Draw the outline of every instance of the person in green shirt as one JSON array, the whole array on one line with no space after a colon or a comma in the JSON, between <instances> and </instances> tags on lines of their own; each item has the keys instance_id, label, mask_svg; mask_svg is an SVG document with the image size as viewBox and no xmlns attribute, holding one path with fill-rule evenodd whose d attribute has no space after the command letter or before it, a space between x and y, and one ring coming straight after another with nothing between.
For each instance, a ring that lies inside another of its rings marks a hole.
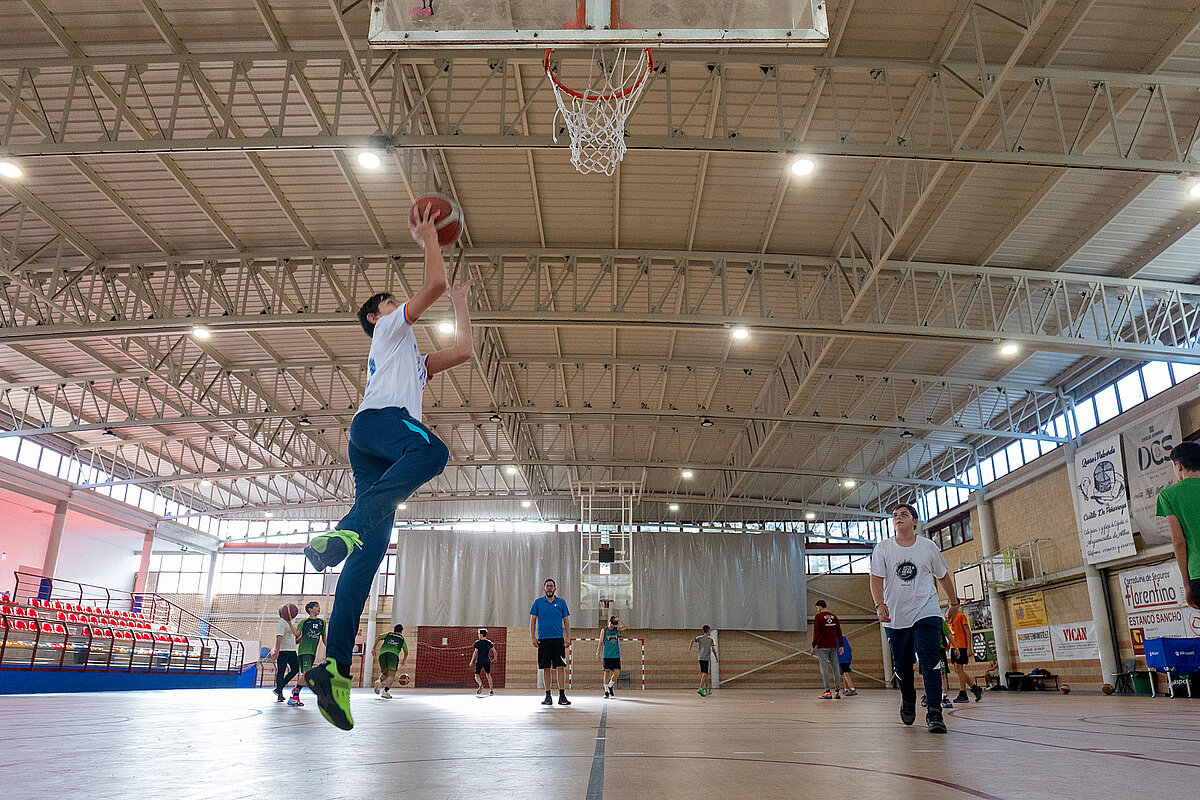
<instances>
[{"instance_id":1,"label":"person in green shirt","mask_svg":"<svg viewBox=\"0 0 1200 800\"><path fill-rule=\"evenodd\" d=\"M373 648L373 655L377 656L380 669L380 674L374 685L375 692L383 699L391 699L390 688L395 679L399 668L407 662L408 654L408 645L402 634L403 625L397 624L392 632L388 632L379 636Z\"/></svg>"},{"instance_id":2,"label":"person in green shirt","mask_svg":"<svg viewBox=\"0 0 1200 800\"><path fill-rule=\"evenodd\" d=\"M1182 442L1173 448L1171 455L1177 482L1160 490L1157 500L1157 516L1166 517L1171 532L1173 549L1183 580L1186 604L1200 610L1200 442Z\"/></svg>"},{"instance_id":3,"label":"person in green shirt","mask_svg":"<svg viewBox=\"0 0 1200 800\"><path fill-rule=\"evenodd\" d=\"M300 689L303 685L304 673L311 669L315 661L319 646L325 642L326 626L326 621L320 617L321 609L319 602L311 601L304 606L309 616L298 625L298 657L300 669L289 705L303 705L299 700Z\"/></svg>"},{"instance_id":4,"label":"person in green shirt","mask_svg":"<svg viewBox=\"0 0 1200 800\"><path fill-rule=\"evenodd\" d=\"M605 690L604 698L615 697L614 687L621 670L620 657L619 634L628 627L616 616L610 616L608 623L601 631L597 649L597 658L602 658L603 680Z\"/></svg>"}]
</instances>

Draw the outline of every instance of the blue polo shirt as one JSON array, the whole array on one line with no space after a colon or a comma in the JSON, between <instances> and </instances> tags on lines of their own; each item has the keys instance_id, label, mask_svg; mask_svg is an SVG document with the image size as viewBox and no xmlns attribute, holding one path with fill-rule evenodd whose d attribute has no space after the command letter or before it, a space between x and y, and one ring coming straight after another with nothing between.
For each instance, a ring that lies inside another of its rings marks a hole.
<instances>
[{"instance_id":1,"label":"blue polo shirt","mask_svg":"<svg viewBox=\"0 0 1200 800\"><path fill-rule=\"evenodd\" d=\"M852 649L849 640L844 636L842 636L840 642L840 647L844 651L838 653L838 660L840 664L848 664L852 662Z\"/></svg>"},{"instance_id":2,"label":"blue polo shirt","mask_svg":"<svg viewBox=\"0 0 1200 800\"><path fill-rule=\"evenodd\" d=\"M571 615L564 599L557 596L551 603L543 596L536 599L531 608L530 614L537 618L538 639L563 639L563 619Z\"/></svg>"}]
</instances>

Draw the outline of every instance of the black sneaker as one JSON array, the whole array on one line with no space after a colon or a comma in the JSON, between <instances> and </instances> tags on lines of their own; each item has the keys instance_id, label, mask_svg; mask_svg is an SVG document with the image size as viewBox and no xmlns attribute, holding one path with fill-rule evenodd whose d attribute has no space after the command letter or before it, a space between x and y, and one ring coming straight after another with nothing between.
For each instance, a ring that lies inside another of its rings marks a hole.
<instances>
[{"instance_id":1,"label":"black sneaker","mask_svg":"<svg viewBox=\"0 0 1200 800\"><path fill-rule=\"evenodd\" d=\"M900 710L900 718L903 724L907 726L913 725L915 721L915 703L905 703L903 701Z\"/></svg>"},{"instance_id":2,"label":"black sneaker","mask_svg":"<svg viewBox=\"0 0 1200 800\"><path fill-rule=\"evenodd\" d=\"M273 691L277 698L277 702L284 702L285 700L282 690L279 688L274 688Z\"/></svg>"},{"instance_id":3,"label":"black sneaker","mask_svg":"<svg viewBox=\"0 0 1200 800\"><path fill-rule=\"evenodd\" d=\"M609 688L608 693L609 697L615 697L615 689L613 688Z\"/></svg>"},{"instance_id":4,"label":"black sneaker","mask_svg":"<svg viewBox=\"0 0 1200 800\"><path fill-rule=\"evenodd\" d=\"M941 715L933 716L927 716L927 728L930 733L939 734L947 734L947 728Z\"/></svg>"},{"instance_id":5,"label":"black sneaker","mask_svg":"<svg viewBox=\"0 0 1200 800\"><path fill-rule=\"evenodd\" d=\"M559 705L569 706L571 703L568 699L565 694L560 692L558 700Z\"/></svg>"},{"instance_id":6,"label":"black sneaker","mask_svg":"<svg viewBox=\"0 0 1200 800\"><path fill-rule=\"evenodd\" d=\"M960 691L954 699L953 703L965 703L969 702L968 697L966 691Z\"/></svg>"},{"instance_id":7,"label":"black sneaker","mask_svg":"<svg viewBox=\"0 0 1200 800\"><path fill-rule=\"evenodd\" d=\"M552 705L553 703L551 693L547 692L544 699L541 704L544 705Z\"/></svg>"},{"instance_id":8,"label":"black sneaker","mask_svg":"<svg viewBox=\"0 0 1200 800\"><path fill-rule=\"evenodd\" d=\"M969 688L974 697L976 703L980 702L983 694L983 690L978 686L976 685Z\"/></svg>"},{"instance_id":9,"label":"black sneaker","mask_svg":"<svg viewBox=\"0 0 1200 800\"><path fill-rule=\"evenodd\" d=\"M305 685L316 695L318 708L325 719L342 730L351 730L354 724L350 711L351 678L341 675L335 662L328 659L309 670L304 675Z\"/></svg>"}]
</instances>

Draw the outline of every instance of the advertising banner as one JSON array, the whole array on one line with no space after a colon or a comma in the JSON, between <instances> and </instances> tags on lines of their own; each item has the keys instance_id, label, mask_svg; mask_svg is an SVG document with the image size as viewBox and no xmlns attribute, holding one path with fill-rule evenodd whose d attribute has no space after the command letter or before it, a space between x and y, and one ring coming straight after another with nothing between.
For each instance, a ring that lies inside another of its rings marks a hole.
<instances>
[{"instance_id":1,"label":"advertising banner","mask_svg":"<svg viewBox=\"0 0 1200 800\"><path fill-rule=\"evenodd\" d=\"M1087 564L1096 564L1136 554L1125 484L1124 469L1119 434L1078 449L1075 454L1076 478L1078 482L1072 489L1082 551Z\"/></svg>"},{"instance_id":2,"label":"advertising banner","mask_svg":"<svg viewBox=\"0 0 1200 800\"><path fill-rule=\"evenodd\" d=\"M996 660L996 650L994 633L991 629L986 631L977 631L972 633L972 644L973 658L975 662L984 663L990 662Z\"/></svg>"},{"instance_id":3,"label":"advertising banner","mask_svg":"<svg viewBox=\"0 0 1200 800\"><path fill-rule=\"evenodd\" d=\"M1148 545L1169 543L1171 539L1165 518L1155 516L1158 491L1176 481L1170 457L1171 448L1182 440L1178 408L1172 408L1152 417L1141 421L1122 432L1126 469L1129 482L1130 514L1144 540Z\"/></svg>"},{"instance_id":4,"label":"advertising banner","mask_svg":"<svg viewBox=\"0 0 1200 800\"><path fill-rule=\"evenodd\" d=\"M1050 661L1054 659L1052 647L1050 629L1047 625L1042 627L1019 629L1016 633L1018 657L1021 662L1043 661Z\"/></svg>"},{"instance_id":5,"label":"advertising banner","mask_svg":"<svg viewBox=\"0 0 1200 800\"><path fill-rule=\"evenodd\" d=\"M1099 658L1099 652L1093 620L1051 626L1051 641L1054 660L1094 660Z\"/></svg>"},{"instance_id":6,"label":"advertising banner","mask_svg":"<svg viewBox=\"0 0 1200 800\"><path fill-rule=\"evenodd\" d=\"M1010 603L1014 627L1018 629L1040 627L1046 627L1048 623L1043 593L1039 591L1028 591L1013 595L1010 599Z\"/></svg>"},{"instance_id":7,"label":"advertising banner","mask_svg":"<svg viewBox=\"0 0 1200 800\"><path fill-rule=\"evenodd\" d=\"M1175 562L1169 561L1158 565L1127 570L1118 575L1135 654L1144 655L1143 643L1146 638L1169 637L1200 637L1200 612L1184 605L1184 590L1182 578Z\"/></svg>"}]
</instances>

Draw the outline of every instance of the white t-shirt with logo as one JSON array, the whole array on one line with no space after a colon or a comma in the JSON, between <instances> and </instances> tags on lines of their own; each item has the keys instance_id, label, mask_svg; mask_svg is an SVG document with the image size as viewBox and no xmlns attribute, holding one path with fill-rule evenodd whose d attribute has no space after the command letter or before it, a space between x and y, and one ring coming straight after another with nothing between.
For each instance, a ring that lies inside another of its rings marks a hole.
<instances>
[{"instance_id":1,"label":"white t-shirt with logo","mask_svg":"<svg viewBox=\"0 0 1200 800\"><path fill-rule=\"evenodd\" d=\"M882 624L888 628L907 628L924 618L942 616L935 579L943 578L949 571L939 549L931 540L918 535L913 545L906 547L899 545L894 537L878 542L871 556L871 574L884 579L883 600L888 608L891 620Z\"/></svg>"},{"instance_id":2,"label":"white t-shirt with logo","mask_svg":"<svg viewBox=\"0 0 1200 800\"><path fill-rule=\"evenodd\" d=\"M420 421L422 396L427 380L427 358L420 354L412 326L406 320L406 304L395 311L381 317L375 326L369 353L367 385L358 411L396 407L405 408L414 419Z\"/></svg>"},{"instance_id":3,"label":"white t-shirt with logo","mask_svg":"<svg viewBox=\"0 0 1200 800\"><path fill-rule=\"evenodd\" d=\"M281 642L279 647L279 651L297 651L297 641L290 623L281 617L277 620L276 636L281 638Z\"/></svg>"}]
</instances>

